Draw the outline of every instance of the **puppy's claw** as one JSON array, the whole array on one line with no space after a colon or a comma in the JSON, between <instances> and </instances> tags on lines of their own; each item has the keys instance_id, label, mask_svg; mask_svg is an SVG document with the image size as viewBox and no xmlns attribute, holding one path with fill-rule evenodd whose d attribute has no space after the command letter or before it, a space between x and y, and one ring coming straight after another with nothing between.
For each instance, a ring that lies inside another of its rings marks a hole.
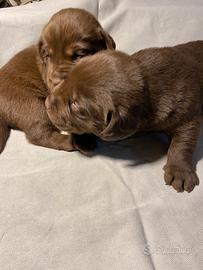
<instances>
[{"instance_id":1,"label":"puppy's claw","mask_svg":"<svg viewBox=\"0 0 203 270\"><path fill-rule=\"evenodd\" d=\"M167 185L171 185L177 192L182 192L186 191L189 193L194 189L196 185L199 185L199 181L198 177L195 172L192 168L188 170L177 166L165 166L164 168L165 172L164 176L165 182Z\"/></svg>"},{"instance_id":2,"label":"puppy's claw","mask_svg":"<svg viewBox=\"0 0 203 270\"><path fill-rule=\"evenodd\" d=\"M172 175L167 173L166 175L165 173L165 181L166 185L171 185L171 184L173 180L173 176Z\"/></svg>"}]
</instances>

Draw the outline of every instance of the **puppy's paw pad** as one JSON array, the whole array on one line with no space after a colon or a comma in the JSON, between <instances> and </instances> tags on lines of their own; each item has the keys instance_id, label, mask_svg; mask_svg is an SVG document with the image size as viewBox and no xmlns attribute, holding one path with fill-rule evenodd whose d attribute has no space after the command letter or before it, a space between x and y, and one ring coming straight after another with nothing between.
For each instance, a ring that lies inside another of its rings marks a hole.
<instances>
[{"instance_id":1,"label":"puppy's paw pad","mask_svg":"<svg viewBox=\"0 0 203 270\"><path fill-rule=\"evenodd\" d=\"M199 185L199 180L197 175L193 169L187 169L176 166L165 166L164 169L165 171L164 178L167 185L171 185L177 192L181 192L185 191L190 192L193 190L196 185Z\"/></svg>"}]
</instances>

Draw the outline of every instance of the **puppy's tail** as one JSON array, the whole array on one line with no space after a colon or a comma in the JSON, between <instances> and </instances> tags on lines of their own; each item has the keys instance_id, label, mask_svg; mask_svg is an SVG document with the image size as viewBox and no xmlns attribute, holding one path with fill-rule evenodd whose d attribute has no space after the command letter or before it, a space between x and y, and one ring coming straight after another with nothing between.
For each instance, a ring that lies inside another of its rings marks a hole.
<instances>
[{"instance_id":1,"label":"puppy's tail","mask_svg":"<svg viewBox=\"0 0 203 270\"><path fill-rule=\"evenodd\" d=\"M10 129L4 122L0 120L0 153L2 153L6 145L6 143L9 137L10 133Z\"/></svg>"}]
</instances>

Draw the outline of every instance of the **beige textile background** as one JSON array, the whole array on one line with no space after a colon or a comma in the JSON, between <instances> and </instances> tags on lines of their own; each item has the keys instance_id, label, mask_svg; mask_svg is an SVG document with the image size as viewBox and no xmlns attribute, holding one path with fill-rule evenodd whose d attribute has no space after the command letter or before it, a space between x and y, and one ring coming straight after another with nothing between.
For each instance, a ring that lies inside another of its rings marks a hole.
<instances>
[{"instance_id":1,"label":"beige textile background","mask_svg":"<svg viewBox=\"0 0 203 270\"><path fill-rule=\"evenodd\" d=\"M22 132L13 132L4 153L0 157L0 270L150 270L203 270L203 135L196 150L197 170L202 183L190 194L178 194L171 188L164 185L162 168L166 160L166 144L163 137L153 134L141 136L118 143L99 143L99 147L94 157L88 158L76 153L61 152L34 146L27 143ZM153 0L46 0L25 6L0 10L0 65L2 65L18 51L36 42L43 26L52 14L65 7L79 7L87 9L95 15L104 27L114 37L118 49L131 53L142 48L153 46L165 46L203 38L203 1L176 0Z\"/></svg>"}]
</instances>

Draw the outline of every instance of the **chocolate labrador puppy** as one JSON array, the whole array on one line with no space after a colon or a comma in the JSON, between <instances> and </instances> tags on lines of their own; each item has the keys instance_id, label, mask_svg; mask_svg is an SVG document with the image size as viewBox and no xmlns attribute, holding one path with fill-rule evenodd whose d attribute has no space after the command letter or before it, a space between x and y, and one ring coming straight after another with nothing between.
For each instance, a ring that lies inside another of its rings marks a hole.
<instances>
[{"instance_id":1,"label":"chocolate labrador puppy","mask_svg":"<svg viewBox=\"0 0 203 270\"><path fill-rule=\"evenodd\" d=\"M39 43L39 58L40 70L44 80L49 89L53 89L58 84L67 77L69 72L75 63L83 57L89 55L91 55L101 50L108 49L115 49L116 46L114 41L110 35L106 32L104 30L94 16L85 10L74 8L69 8L60 11L54 15L52 17L48 23L44 28L41 35Z\"/></svg>"},{"instance_id":2,"label":"chocolate labrador puppy","mask_svg":"<svg viewBox=\"0 0 203 270\"><path fill-rule=\"evenodd\" d=\"M44 104L46 98L53 89L54 86L67 76L69 71L79 59L89 54L93 54L99 50L116 48L113 40L103 29L94 16L85 10L77 9L64 9L55 14L44 28L38 46L33 46L20 52L3 67L0 70L0 153L3 151L11 129L18 129L24 131L28 140L32 143L38 145L56 149L60 149L68 151L77 150L84 152L95 147L95 138L87 135L83 136L71 135L67 136L60 134L59 130L51 123L47 115Z\"/></svg>"},{"instance_id":3,"label":"chocolate labrador puppy","mask_svg":"<svg viewBox=\"0 0 203 270\"><path fill-rule=\"evenodd\" d=\"M118 51L105 51L81 60L70 73L69 80L62 83L56 88L54 93L46 99L46 106L48 114L53 124L59 129L79 134L92 133L105 140L111 141L124 139L137 132L151 130L164 131L171 135L172 140L168 151L167 162L164 168L166 184L171 185L179 192L186 191L191 192L199 182L193 166L193 153L199 136L203 101L203 41L197 41L172 47L158 48L153 48L142 50L130 56Z\"/></svg>"}]
</instances>

